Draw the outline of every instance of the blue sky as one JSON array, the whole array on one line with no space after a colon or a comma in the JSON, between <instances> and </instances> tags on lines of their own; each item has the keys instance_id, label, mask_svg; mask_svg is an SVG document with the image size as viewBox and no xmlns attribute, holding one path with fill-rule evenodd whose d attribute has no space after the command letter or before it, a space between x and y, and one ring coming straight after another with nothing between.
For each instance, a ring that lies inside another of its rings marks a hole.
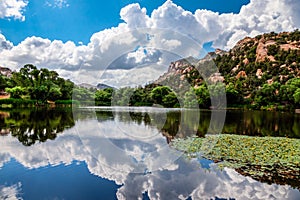
<instances>
[{"instance_id":1,"label":"blue sky","mask_svg":"<svg viewBox=\"0 0 300 200\"><path fill-rule=\"evenodd\" d=\"M270 32L292 31L300 27L300 5L299 0L175 0L110 0L106 1L88 0L0 0L0 65L16 70L29 63L56 71L62 76L70 79L77 83L84 82L95 84L102 82L116 87L143 84L157 78L168 69L170 62L190 56L198 58L217 48L229 50L240 40L247 36L254 37L259 34Z\"/></svg>"},{"instance_id":2,"label":"blue sky","mask_svg":"<svg viewBox=\"0 0 300 200\"><path fill-rule=\"evenodd\" d=\"M121 21L119 11L125 6L132 3L138 3L147 9L147 14L151 14L152 11L157 8L165 2L165 0L140 0L136 1L128 0L111 0L107 1L91 0L71 0L61 1L61 8L59 5L55 6L55 0L29 0L28 5L24 10L25 21L10 19L0 19L0 27L1 33L5 35L7 39L16 44L20 43L22 41L27 37L34 36L39 36L44 38L48 38L52 40L57 39L65 42L69 40L76 42L88 43L92 34L107 28L116 27ZM250 0L228 0L224 1L216 0L174 0L173 2L187 10L193 12L197 9L206 9L221 13L238 13L242 5L248 4Z\"/></svg>"}]
</instances>

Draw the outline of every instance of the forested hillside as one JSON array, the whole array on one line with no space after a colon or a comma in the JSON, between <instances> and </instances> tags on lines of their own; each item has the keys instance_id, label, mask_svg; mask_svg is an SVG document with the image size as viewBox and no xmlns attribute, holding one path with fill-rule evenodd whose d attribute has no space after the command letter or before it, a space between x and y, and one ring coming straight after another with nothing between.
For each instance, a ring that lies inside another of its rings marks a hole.
<instances>
[{"instance_id":1,"label":"forested hillside","mask_svg":"<svg viewBox=\"0 0 300 200\"><path fill-rule=\"evenodd\" d=\"M171 63L168 71L155 82L155 84L169 85L174 88L178 88L176 92L186 91L184 81L187 80L192 87L197 96L198 104L202 107L209 107L210 103L210 97L218 86L224 83L226 92L228 106L245 106L257 109L291 109L299 106L300 100L300 31L296 30L292 33L271 33L260 35L254 38L246 38L238 42L234 48L227 52L218 49L214 52L210 53L202 60L196 60L192 58L184 59ZM187 99L185 105L191 102Z\"/></svg>"}]
</instances>

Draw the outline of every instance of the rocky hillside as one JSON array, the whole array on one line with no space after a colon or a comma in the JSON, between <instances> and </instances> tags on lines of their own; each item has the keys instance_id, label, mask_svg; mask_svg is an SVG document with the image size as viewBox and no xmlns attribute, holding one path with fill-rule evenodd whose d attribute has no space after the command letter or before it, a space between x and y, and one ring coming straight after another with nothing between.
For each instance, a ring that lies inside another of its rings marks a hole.
<instances>
[{"instance_id":1,"label":"rocky hillside","mask_svg":"<svg viewBox=\"0 0 300 200\"><path fill-rule=\"evenodd\" d=\"M199 60L190 57L185 59L179 60L170 64L168 72L161 76L158 80L153 83L157 84L172 86L178 92L185 89L186 81L196 89L205 83L214 83L221 82L226 84L226 88L229 84L250 103L255 104L255 99L258 91L269 86L273 88L274 95L280 96L280 86L285 85L290 79L300 78L300 30L295 30L294 32L270 33L259 35L254 38L247 37L240 41L230 50L226 52L218 49L214 52L209 53L204 59ZM277 101L285 101L284 97Z\"/></svg>"},{"instance_id":2,"label":"rocky hillside","mask_svg":"<svg viewBox=\"0 0 300 200\"><path fill-rule=\"evenodd\" d=\"M246 78L247 77L255 79L262 79L262 82L268 81L268 83L275 81L285 82L288 79L292 77L299 77L300 75L299 65L300 61L300 32L297 30L291 33L287 32L277 34L275 33L260 35L254 38L250 38L248 37L238 42L235 47L223 56L218 56L215 60L221 73L224 75L236 76L238 78L242 76Z\"/></svg>"}]
</instances>

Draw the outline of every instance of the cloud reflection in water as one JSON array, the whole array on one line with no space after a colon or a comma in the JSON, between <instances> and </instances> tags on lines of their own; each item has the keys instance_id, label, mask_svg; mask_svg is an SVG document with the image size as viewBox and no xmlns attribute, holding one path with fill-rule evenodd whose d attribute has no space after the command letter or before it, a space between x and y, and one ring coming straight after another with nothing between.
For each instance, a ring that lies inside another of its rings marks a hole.
<instances>
[{"instance_id":1,"label":"cloud reflection in water","mask_svg":"<svg viewBox=\"0 0 300 200\"><path fill-rule=\"evenodd\" d=\"M300 199L300 194L298 190L293 189L289 186L283 186L274 184L270 185L256 181L249 177L244 177L232 169L226 168L221 171L211 164L209 170L202 168L197 160L188 161L182 158L179 153L169 147L164 136L156 129L152 126L146 126L142 123L138 123L131 121L122 120L118 113L114 113L114 118L108 117L104 120L97 120L96 116L88 118L79 117L74 127L70 129L65 130L63 134L59 134L55 140L42 143L38 143L30 147L25 147L14 138L10 136L2 137L0 141L0 166L4 166L10 156L29 169L34 169L50 165L53 166L61 164L70 164L75 160L85 162L90 172L99 177L115 181L120 187L117 192L118 199L141 199L146 191L150 199L185 199L189 197L193 199L214 199L215 197L224 198L247 199ZM132 135L138 135L133 138Z\"/></svg>"}]
</instances>

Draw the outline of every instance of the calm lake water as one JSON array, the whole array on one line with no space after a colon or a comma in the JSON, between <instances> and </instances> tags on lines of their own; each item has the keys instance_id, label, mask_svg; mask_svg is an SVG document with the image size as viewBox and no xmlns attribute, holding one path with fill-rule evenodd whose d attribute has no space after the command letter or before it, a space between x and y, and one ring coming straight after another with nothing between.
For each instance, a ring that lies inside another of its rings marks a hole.
<instances>
[{"instance_id":1,"label":"calm lake water","mask_svg":"<svg viewBox=\"0 0 300 200\"><path fill-rule=\"evenodd\" d=\"M233 169L227 168L220 171L212 161L198 158L188 160L179 152L171 148L169 144L174 138L183 138L187 136L224 133L257 136L266 136L300 138L300 114L273 112L243 111L201 111L153 108L128 108L114 107L112 108L51 109L47 110L41 109L30 110L26 109L0 111L0 199L131 199L258 199L300 199L299 186L284 184L267 183L240 174Z\"/></svg>"}]
</instances>

